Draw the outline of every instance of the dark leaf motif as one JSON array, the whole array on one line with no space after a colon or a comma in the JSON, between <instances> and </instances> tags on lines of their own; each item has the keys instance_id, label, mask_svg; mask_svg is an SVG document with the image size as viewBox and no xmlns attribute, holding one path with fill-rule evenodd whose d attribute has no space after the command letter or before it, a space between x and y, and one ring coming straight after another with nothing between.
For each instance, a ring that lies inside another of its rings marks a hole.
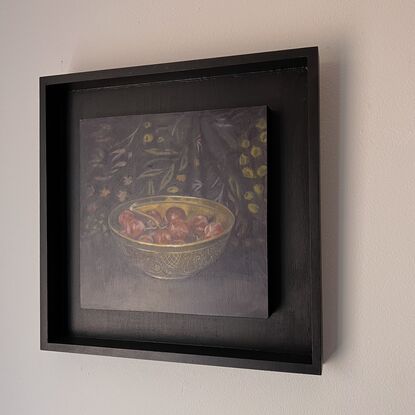
<instances>
[{"instance_id":1,"label":"dark leaf motif","mask_svg":"<svg viewBox=\"0 0 415 415\"><path fill-rule=\"evenodd\" d=\"M90 160L90 163L93 164L97 164L101 163L104 159L105 155L105 152L101 149L98 148Z\"/></svg>"},{"instance_id":2,"label":"dark leaf motif","mask_svg":"<svg viewBox=\"0 0 415 415\"><path fill-rule=\"evenodd\" d=\"M238 182L235 178L234 176L230 176L228 180L229 185L231 190L236 197L240 200L241 198L240 188Z\"/></svg>"},{"instance_id":3,"label":"dark leaf motif","mask_svg":"<svg viewBox=\"0 0 415 415\"><path fill-rule=\"evenodd\" d=\"M215 180L210 187L212 190L220 181L220 179L218 175Z\"/></svg>"},{"instance_id":4,"label":"dark leaf motif","mask_svg":"<svg viewBox=\"0 0 415 415\"><path fill-rule=\"evenodd\" d=\"M201 181L197 179L195 179L194 181L193 179L192 186L192 190L195 192L199 192L201 189L203 185Z\"/></svg>"},{"instance_id":5,"label":"dark leaf motif","mask_svg":"<svg viewBox=\"0 0 415 415\"><path fill-rule=\"evenodd\" d=\"M216 202L221 203L222 203L223 199L224 188L224 184L222 184L222 187L219 193L215 199Z\"/></svg>"},{"instance_id":6,"label":"dark leaf motif","mask_svg":"<svg viewBox=\"0 0 415 415\"><path fill-rule=\"evenodd\" d=\"M149 180L147 183L147 194L150 195L154 195L155 193L154 185L153 180Z\"/></svg>"},{"instance_id":7,"label":"dark leaf motif","mask_svg":"<svg viewBox=\"0 0 415 415\"><path fill-rule=\"evenodd\" d=\"M88 197L92 197L95 193L95 187L93 185L89 184L88 184L86 188L86 196Z\"/></svg>"},{"instance_id":8,"label":"dark leaf motif","mask_svg":"<svg viewBox=\"0 0 415 415\"><path fill-rule=\"evenodd\" d=\"M175 166L174 162L169 168L161 180L160 185L159 191L161 191L169 184L173 177Z\"/></svg>"},{"instance_id":9,"label":"dark leaf motif","mask_svg":"<svg viewBox=\"0 0 415 415\"><path fill-rule=\"evenodd\" d=\"M165 149L152 148L148 149L145 149L144 152L145 152L152 155L160 156L164 156L177 155L178 153L177 151L170 149Z\"/></svg>"},{"instance_id":10,"label":"dark leaf motif","mask_svg":"<svg viewBox=\"0 0 415 415\"><path fill-rule=\"evenodd\" d=\"M110 153L115 155L113 156L111 161L113 162L123 155L126 151L125 148L121 148L121 149L114 150L114 151Z\"/></svg>"},{"instance_id":11,"label":"dark leaf motif","mask_svg":"<svg viewBox=\"0 0 415 415\"><path fill-rule=\"evenodd\" d=\"M227 194L229 201L231 201L233 205L233 213L236 215L234 216L238 216L239 212L239 205L237 201L234 196L230 190L228 190Z\"/></svg>"},{"instance_id":12,"label":"dark leaf motif","mask_svg":"<svg viewBox=\"0 0 415 415\"><path fill-rule=\"evenodd\" d=\"M113 167L113 169L118 169L126 166L127 164L127 162L125 161L120 161L116 163Z\"/></svg>"},{"instance_id":13,"label":"dark leaf motif","mask_svg":"<svg viewBox=\"0 0 415 415\"><path fill-rule=\"evenodd\" d=\"M198 136L197 136L195 141L196 143L197 152L200 153L201 153L202 149L202 139L200 135Z\"/></svg>"},{"instance_id":14,"label":"dark leaf motif","mask_svg":"<svg viewBox=\"0 0 415 415\"><path fill-rule=\"evenodd\" d=\"M94 179L98 181L106 181L112 178L112 176L110 175L108 176L95 176Z\"/></svg>"},{"instance_id":15,"label":"dark leaf motif","mask_svg":"<svg viewBox=\"0 0 415 415\"><path fill-rule=\"evenodd\" d=\"M179 171L181 171L185 169L187 167L188 163L188 152L187 148L186 148L181 158L179 167Z\"/></svg>"},{"instance_id":16,"label":"dark leaf motif","mask_svg":"<svg viewBox=\"0 0 415 415\"><path fill-rule=\"evenodd\" d=\"M237 149L238 147L238 143L237 141L230 131L226 131L220 127L227 127L231 126L229 124L225 124L221 125L222 124L217 124L217 127L219 127L218 131L217 129L218 136L222 138L230 149Z\"/></svg>"},{"instance_id":17,"label":"dark leaf motif","mask_svg":"<svg viewBox=\"0 0 415 415\"><path fill-rule=\"evenodd\" d=\"M219 128L232 128L233 126L233 125L229 123L221 122L220 123L219 121L214 124Z\"/></svg>"},{"instance_id":18,"label":"dark leaf motif","mask_svg":"<svg viewBox=\"0 0 415 415\"><path fill-rule=\"evenodd\" d=\"M161 170L161 172L165 172L170 166L172 162L171 158L162 157L158 157L145 162L142 166L142 170L146 170L150 169Z\"/></svg>"},{"instance_id":19,"label":"dark leaf motif","mask_svg":"<svg viewBox=\"0 0 415 415\"><path fill-rule=\"evenodd\" d=\"M179 127L179 123L184 119L185 115L183 114L180 116L179 116L173 126L171 134L173 135L171 136L174 136L178 127Z\"/></svg>"},{"instance_id":20,"label":"dark leaf motif","mask_svg":"<svg viewBox=\"0 0 415 415\"><path fill-rule=\"evenodd\" d=\"M94 168L98 168L102 169L104 166L104 164L102 163L91 163L91 166Z\"/></svg>"},{"instance_id":21,"label":"dark leaf motif","mask_svg":"<svg viewBox=\"0 0 415 415\"><path fill-rule=\"evenodd\" d=\"M127 142L126 147L127 147L132 143L135 138L136 135L140 128L140 126L138 126L134 131L119 143L120 144L125 144L123 143Z\"/></svg>"},{"instance_id":22,"label":"dark leaf motif","mask_svg":"<svg viewBox=\"0 0 415 415\"><path fill-rule=\"evenodd\" d=\"M143 178L149 177L153 177L158 175L164 172L164 170L162 169L149 169L140 174L137 178L137 180L139 180Z\"/></svg>"},{"instance_id":23,"label":"dark leaf motif","mask_svg":"<svg viewBox=\"0 0 415 415\"><path fill-rule=\"evenodd\" d=\"M242 237L246 234L248 226L247 225L246 221L237 220L235 227L237 237Z\"/></svg>"},{"instance_id":24,"label":"dark leaf motif","mask_svg":"<svg viewBox=\"0 0 415 415\"><path fill-rule=\"evenodd\" d=\"M230 201L231 201L235 204L236 201L233 195L229 190L228 192L228 197Z\"/></svg>"}]
</instances>

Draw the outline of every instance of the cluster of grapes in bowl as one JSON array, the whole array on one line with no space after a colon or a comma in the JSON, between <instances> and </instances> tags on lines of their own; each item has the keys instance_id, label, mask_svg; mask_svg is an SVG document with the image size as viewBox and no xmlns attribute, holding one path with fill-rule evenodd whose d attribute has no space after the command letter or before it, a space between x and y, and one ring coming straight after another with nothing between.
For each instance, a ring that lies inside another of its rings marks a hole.
<instances>
[{"instance_id":1,"label":"cluster of grapes in bowl","mask_svg":"<svg viewBox=\"0 0 415 415\"><path fill-rule=\"evenodd\" d=\"M224 230L221 223L213 220L204 215L187 216L185 211L182 208L173 206L168 208L164 216L157 210L153 209L142 212L134 210L123 210L118 217L118 221L122 229L121 233L131 238L141 242L158 244L163 245L180 245L210 239L218 236L222 234Z\"/></svg>"}]
</instances>

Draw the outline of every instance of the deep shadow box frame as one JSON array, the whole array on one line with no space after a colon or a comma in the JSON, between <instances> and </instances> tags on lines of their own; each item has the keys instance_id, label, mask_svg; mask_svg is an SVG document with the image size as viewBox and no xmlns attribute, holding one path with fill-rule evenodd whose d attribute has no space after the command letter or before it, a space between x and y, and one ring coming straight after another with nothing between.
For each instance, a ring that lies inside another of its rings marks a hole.
<instances>
[{"instance_id":1,"label":"deep shadow box frame","mask_svg":"<svg viewBox=\"0 0 415 415\"><path fill-rule=\"evenodd\" d=\"M134 358L314 374L321 374L321 289L319 175L319 93L318 48L313 47L290 50L61 75L40 77L40 203L41 349L46 350L116 356ZM268 257L270 318L266 319L239 318L161 313L81 309L79 296L79 119L84 118L252 106L268 105Z\"/></svg>"}]
</instances>

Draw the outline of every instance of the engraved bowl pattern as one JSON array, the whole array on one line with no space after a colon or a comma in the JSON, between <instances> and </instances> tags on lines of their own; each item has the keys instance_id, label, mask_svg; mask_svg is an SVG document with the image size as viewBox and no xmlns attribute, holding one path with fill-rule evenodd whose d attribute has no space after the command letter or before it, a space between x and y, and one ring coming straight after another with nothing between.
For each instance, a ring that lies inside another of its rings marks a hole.
<instances>
[{"instance_id":1,"label":"engraved bowl pattern","mask_svg":"<svg viewBox=\"0 0 415 415\"><path fill-rule=\"evenodd\" d=\"M225 206L213 201L201 198L180 196L154 196L154 197L132 200L118 206L110 213L108 221L111 232L124 256L130 260L136 267L152 277L163 279L180 279L192 276L213 263L220 257L224 250L235 221L233 213ZM181 207L189 215L203 214L209 217L213 217L223 225L225 231L220 235L211 239L177 245L162 245L137 241L122 234L118 221L118 217L121 211L133 205L145 209L158 209L164 213L171 206Z\"/></svg>"}]
</instances>

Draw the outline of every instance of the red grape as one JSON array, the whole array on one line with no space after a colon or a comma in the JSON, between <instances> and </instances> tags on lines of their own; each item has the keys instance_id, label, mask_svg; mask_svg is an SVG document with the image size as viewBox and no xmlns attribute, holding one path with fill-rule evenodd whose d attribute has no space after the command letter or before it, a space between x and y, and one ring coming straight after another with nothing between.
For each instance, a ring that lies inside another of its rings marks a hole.
<instances>
[{"instance_id":1,"label":"red grape","mask_svg":"<svg viewBox=\"0 0 415 415\"><path fill-rule=\"evenodd\" d=\"M205 227L208 225L208 220L206 216L200 215L196 215L191 221L191 227L194 234L198 236L203 236Z\"/></svg>"},{"instance_id":2,"label":"red grape","mask_svg":"<svg viewBox=\"0 0 415 415\"><path fill-rule=\"evenodd\" d=\"M170 232L171 236L173 240L185 240L188 236L190 232L189 227L185 222L180 220L176 220L176 221L170 223L168 229Z\"/></svg>"},{"instance_id":3,"label":"red grape","mask_svg":"<svg viewBox=\"0 0 415 415\"><path fill-rule=\"evenodd\" d=\"M126 232L127 235L132 238L137 239L143 233L145 229L145 225L144 224L141 220L134 218L130 219L125 228Z\"/></svg>"},{"instance_id":4,"label":"red grape","mask_svg":"<svg viewBox=\"0 0 415 415\"><path fill-rule=\"evenodd\" d=\"M153 235L154 242L158 244L167 244L171 243L172 239L172 237L169 231L164 229L158 229L160 230L156 230Z\"/></svg>"},{"instance_id":5,"label":"red grape","mask_svg":"<svg viewBox=\"0 0 415 415\"><path fill-rule=\"evenodd\" d=\"M182 208L176 207L171 207L166 211L166 215L165 215L168 222L171 223L177 220L182 220L182 221L186 220L186 216L187 217L185 212Z\"/></svg>"},{"instance_id":6,"label":"red grape","mask_svg":"<svg viewBox=\"0 0 415 415\"><path fill-rule=\"evenodd\" d=\"M205 227L204 231L206 239L221 235L223 232L223 228L221 224L216 222L214 222L209 224Z\"/></svg>"},{"instance_id":7,"label":"red grape","mask_svg":"<svg viewBox=\"0 0 415 415\"><path fill-rule=\"evenodd\" d=\"M135 218L135 216L133 212L129 210L125 210L121 212L118 218L119 224L125 228L127 224L130 220Z\"/></svg>"}]
</instances>

